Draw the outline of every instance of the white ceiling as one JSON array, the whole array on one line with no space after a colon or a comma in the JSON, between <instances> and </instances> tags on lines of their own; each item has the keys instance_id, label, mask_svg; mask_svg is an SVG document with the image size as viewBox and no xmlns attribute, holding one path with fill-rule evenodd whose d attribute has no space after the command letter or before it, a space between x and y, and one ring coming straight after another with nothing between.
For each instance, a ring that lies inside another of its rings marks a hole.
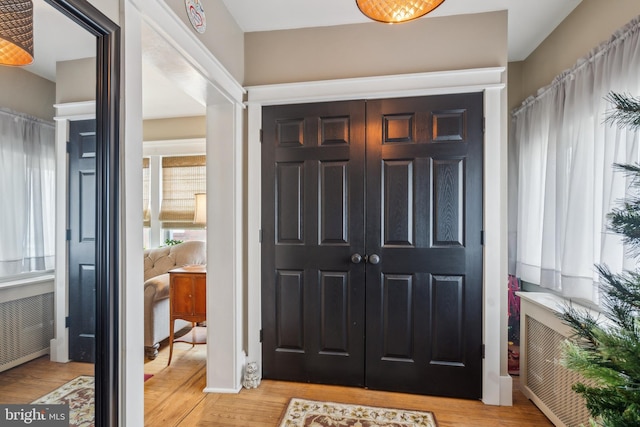
<instances>
[{"instance_id":1,"label":"white ceiling","mask_svg":"<svg viewBox=\"0 0 640 427\"><path fill-rule=\"evenodd\" d=\"M508 61L524 60L582 0L446 0L441 6L424 18L504 10L508 10ZM355 0L222 0L244 32L264 31L308 27L327 26L371 22L358 11ZM95 39L79 26L73 23L42 0L34 0L34 42L35 62L26 68L32 72L55 82L55 62L95 56ZM143 117L147 119L155 118L188 116L204 114L204 106L180 89L155 66L143 60ZM384 25L372 21L370 25ZM206 0L202 0L206 12Z\"/></svg>"},{"instance_id":2,"label":"white ceiling","mask_svg":"<svg viewBox=\"0 0 640 427\"><path fill-rule=\"evenodd\" d=\"M34 10L34 63L25 67L28 71L55 82L55 66L56 62L83 58L94 57L96 46L95 38L82 28L63 15L43 0L33 0Z\"/></svg>"}]
</instances>

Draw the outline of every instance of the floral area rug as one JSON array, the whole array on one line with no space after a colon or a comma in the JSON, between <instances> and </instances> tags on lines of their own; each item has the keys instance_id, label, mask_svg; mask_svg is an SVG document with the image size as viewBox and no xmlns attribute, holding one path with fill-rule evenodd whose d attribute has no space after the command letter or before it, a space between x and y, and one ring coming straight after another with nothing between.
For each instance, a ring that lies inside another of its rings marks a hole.
<instances>
[{"instance_id":1,"label":"floral area rug","mask_svg":"<svg viewBox=\"0 0 640 427\"><path fill-rule=\"evenodd\" d=\"M94 427L94 411L95 407L94 394L94 376L79 376L50 393L32 402L32 404L69 404L69 427Z\"/></svg>"},{"instance_id":2,"label":"floral area rug","mask_svg":"<svg viewBox=\"0 0 640 427\"><path fill-rule=\"evenodd\" d=\"M326 402L321 402L292 398L284 415L280 427L438 427L433 412L403 410Z\"/></svg>"}]
</instances>

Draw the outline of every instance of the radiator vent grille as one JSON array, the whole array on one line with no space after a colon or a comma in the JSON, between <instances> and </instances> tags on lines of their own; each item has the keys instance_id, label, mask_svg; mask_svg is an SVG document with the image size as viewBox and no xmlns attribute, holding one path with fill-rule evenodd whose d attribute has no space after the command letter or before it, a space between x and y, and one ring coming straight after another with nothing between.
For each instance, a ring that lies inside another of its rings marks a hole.
<instances>
[{"instance_id":1,"label":"radiator vent grille","mask_svg":"<svg viewBox=\"0 0 640 427\"><path fill-rule=\"evenodd\" d=\"M567 426L589 425L588 421L590 416L582 397L573 391L571 386L578 382L589 384L582 376L562 366L560 360L562 355L561 346L566 338L561 334L527 315L526 319L527 355L527 385L536 396L552 411L555 416Z\"/></svg>"},{"instance_id":2,"label":"radiator vent grille","mask_svg":"<svg viewBox=\"0 0 640 427\"><path fill-rule=\"evenodd\" d=\"M54 333L53 317L54 303L54 293L48 293L0 303L0 371L4 370L43 354L43 351L48 349Z\"/></svg>"}]
</instances>

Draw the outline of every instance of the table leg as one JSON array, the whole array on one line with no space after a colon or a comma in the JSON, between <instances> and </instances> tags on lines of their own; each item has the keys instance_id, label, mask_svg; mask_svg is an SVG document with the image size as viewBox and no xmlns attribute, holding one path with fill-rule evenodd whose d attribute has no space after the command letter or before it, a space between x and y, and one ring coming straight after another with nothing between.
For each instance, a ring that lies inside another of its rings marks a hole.
<instances>
[{"instance_id":1,"label":"table leg","mask_svg":"<svg viewBox=\"0 0 640 427\"><path fill-rule=\"evenodd\" d=\"M170 334L169 338L170 352L167 366L169 366L171 362L173 349L174 333L174 326L175 320L171 319L170 322Z\"/></svg>"}]
</instances>

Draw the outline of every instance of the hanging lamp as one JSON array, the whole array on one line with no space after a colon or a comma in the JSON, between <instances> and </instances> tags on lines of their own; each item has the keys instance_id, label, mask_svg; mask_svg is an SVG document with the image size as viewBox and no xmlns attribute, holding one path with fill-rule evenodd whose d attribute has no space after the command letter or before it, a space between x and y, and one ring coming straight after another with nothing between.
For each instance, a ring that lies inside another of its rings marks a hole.
<instances>
[{"instance_id":1,"label":"hanging lamp","mask_svg":"<svg viewBox=\"0 0 640 427\"><path fill-rule=\"evenodd\" d=\"M373 20L385 23L399 23L408 21L419 18L427 14L444 2L444 0L356 0L357 6L364 15Z\"/></svg>"},{"instance_id":2,"label":"hanging lamp","mask_svg":"<svg viewBox=\"0 0 640 427\"><path fill-rule=\"evenodd\" d=\"M7 1L0 1L0 64L18 66L27 65L33 62L33 5L31 0L11 0Z\"/></svg>"}]
</instances>

